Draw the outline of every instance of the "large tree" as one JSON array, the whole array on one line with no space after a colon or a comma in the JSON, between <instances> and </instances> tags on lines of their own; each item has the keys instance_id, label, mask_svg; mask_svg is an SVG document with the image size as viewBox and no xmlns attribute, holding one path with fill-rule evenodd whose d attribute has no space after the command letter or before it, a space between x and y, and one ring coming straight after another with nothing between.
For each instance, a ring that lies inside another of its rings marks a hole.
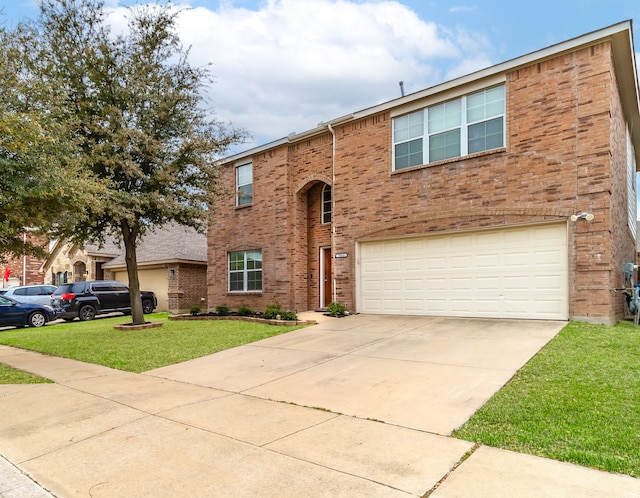
<instances>
[{"instance_id":1,"label":"large tree","mask_svg":"<svg viewBox=\"0 0 640 498\"><path fill-rule=\"evenodd\" d=\"M78 152L86 169L107 188L96 210L79 219L72 230L64 226L65 235L77 242L89 240L102 241L106 235L114 235L123 242L130 289L133 325L144 323L137 266L136 245L145 231L172 221L201 230L206 230L208 214L216 193L216 162L231 146L244 140L244 132L219 122L205 106L204 91L212 79L208 67L193 67L189 60L189 51L183 48L176 30L177 11L169 5L160 5L137 7L130 10L128 30L123 33L113 34L102 0L43 0L36 30L40 34L37 46L43 76L62 83L66 97L64 105L52 110L61 121L71 124L78 142Z\"/></svg>"},{"instance_id":2,"label":"large tree","mask_svg":"<svg viewBox=\"0 0 640 498\"><path fill-rule=\"evenodd\" d=\"M60 86L52 79L43 79L34 70L34 60L26 48L32 40L30 30L19 27L13 30L0 29L0 260L30 254L42 256L45 248L32 242L43 238L24 237L27 230L43 234L64 228L70 218L85 219L87 205L98 206L100 187L81 169L75 153L76 147L68 125L57 120L48 109L60 100Z\"/></svg>"}]
</instances>

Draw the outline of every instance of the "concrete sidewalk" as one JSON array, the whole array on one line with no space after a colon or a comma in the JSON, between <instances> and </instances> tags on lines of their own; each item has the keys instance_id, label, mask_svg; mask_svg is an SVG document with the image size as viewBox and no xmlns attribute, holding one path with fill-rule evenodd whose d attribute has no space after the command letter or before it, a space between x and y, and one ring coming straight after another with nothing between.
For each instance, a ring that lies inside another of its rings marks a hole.
<instances>
[{"instance_id":1,"label":"concrete sidewalk","mask_svg":"<svg viewBox=\"0 0 640 498\"><path fill-rule=\"evenodd\" d=\"M549 460L476 445L446 436L469 417L565 324L558 322L444 319L440 318L355 316L322 321L319 325L144 374L135 374L0 346L0 362L50 378L55 384L0 386L0 452L9 462L0 461L0 483L4 483L7 470L12 472L10 489L0 484L0 497L37 496L26 474L55 496L129 497L152 496L421 496L435 488L432 497L474 496L617 496L640 497L640 480Z\"/></svg>"}]
</instances>

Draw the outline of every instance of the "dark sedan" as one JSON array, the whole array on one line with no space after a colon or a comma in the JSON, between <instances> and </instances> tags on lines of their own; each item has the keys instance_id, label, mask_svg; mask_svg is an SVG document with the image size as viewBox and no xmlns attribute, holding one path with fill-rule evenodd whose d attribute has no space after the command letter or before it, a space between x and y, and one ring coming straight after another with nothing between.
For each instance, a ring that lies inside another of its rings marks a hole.
<instances>
[{"instance_id":1,"label":"dark sedan","mask_svg":"<svg viewBox=\"0 0 640 498\"><path fill-rule=\"evenodd\" d=\"M45 325L47 322L55 320L57 316L55 311L51 306L31 303L21 303L8 297L0 296L0 327L12 326L21 327L25 326L38 327Z\"/></svg>"}]
</instances>

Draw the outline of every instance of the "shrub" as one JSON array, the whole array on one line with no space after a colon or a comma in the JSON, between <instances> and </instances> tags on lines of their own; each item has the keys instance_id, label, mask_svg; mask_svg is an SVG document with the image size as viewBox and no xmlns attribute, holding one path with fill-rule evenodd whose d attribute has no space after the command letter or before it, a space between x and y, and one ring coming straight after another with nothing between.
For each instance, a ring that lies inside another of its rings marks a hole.
<instances>
[{"instance_id":1,"label":"shrub","mask_svg":"<svg viewBox=\"0 0 640 498\"><path fill-rule=\"evenodd\" d=\"M346 311L346 307L336 302L331 302L327 307L327 313L332 316L344 315Z\"/></svg>"},{"instance_id":2,"label":"shrub","mask_svg":"<svg viewBox=\"0 0 640 498\"><path fill-rule=\"evenodd\" d=\"M281 314L281 310L280 305L276 304L272 304L268 305L263 315L265 319L275 319L277 315Z\"/></svg>"},{"instance_id":3,"label":"shrub","mask_svg":"<svg viewBox=\"0 0 640 498\"><path fill-rule=\"evenodd\" d=\"M227 306L223 305L219 305L215 307L215 309L217 314L223 316L229 315L230 310L229 309Z\"/></svg>"},{"instance_id":4,"label":"shrub","mask_svg":"<svg viewBox=\"0 0 640 498\"><path fill-rule=\"evenodd\" d=\"M298 317L296 313L292 311L282 311L278 314L280 314L280 318L281 320L290 321L297 321Z\"/></svg>"},{"instance_id":5,"label":"shrub","mask_svg":"<svg viewBox=\"0 0 640 498\"><path fill-rule=\"evenodd\" d=\"M200 306L194 305L195 306L191 306L189 312L192 316L194 316L200 313L201 309Z\"/></svg>"},{"instance_id":6,"label":"shrub","mask_svg":"<svg viewBox=\"0 0 640 498\"><path fill-rule=\"evenodd\" d=\"M243 316L247 316L254 315L254 310L247 306L241 306L238 310L238 315Z\"/></svg>"}]
</instances>

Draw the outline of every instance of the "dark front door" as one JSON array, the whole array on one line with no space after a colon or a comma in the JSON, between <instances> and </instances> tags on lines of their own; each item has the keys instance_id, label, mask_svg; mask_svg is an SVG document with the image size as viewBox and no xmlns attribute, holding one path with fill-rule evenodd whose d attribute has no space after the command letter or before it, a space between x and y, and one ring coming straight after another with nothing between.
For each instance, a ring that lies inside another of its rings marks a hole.
<instances>
[{"instance_id":1,"label":"dark front door","mask_svg":"<svg viewBox=\"0 0 640 498\"><path fill-rule=\"evenodd\" d=\"M332 302L332 253L331 248L322 248L321 253L322 265L322 269L321 273L322 277L320 303L320 307L323 308Z\"/></svg>"}]
</instances>

